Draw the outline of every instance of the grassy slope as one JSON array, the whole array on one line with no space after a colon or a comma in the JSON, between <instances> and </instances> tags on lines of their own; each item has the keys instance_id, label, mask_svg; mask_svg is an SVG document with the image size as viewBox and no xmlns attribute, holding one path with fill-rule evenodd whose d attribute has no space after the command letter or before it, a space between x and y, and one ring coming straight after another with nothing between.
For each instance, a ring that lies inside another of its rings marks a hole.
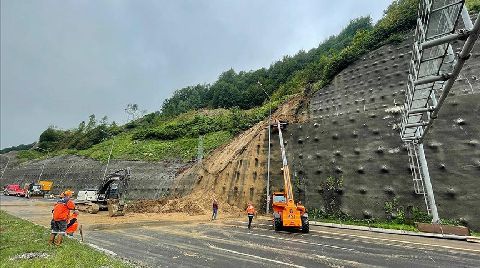
<instances>
[{"instance_id":1,"label":"grassy slope","mask_svg":"<svg viewBox=\"0 0 480 268\"><path fill-rule=\"evenodd\" d=\"M150 130L183 123L199 116L210 119L215 126L221 126L221 129L214 130L204 135L203 147L203 153L205 155L222 145L227 143L233 139L235 133L239 133L249 128L266 117L269 112L269 104L267 103L259 107L248 110L227 110L223 109L192 111L167 119L160 117L156 117L150 122L145 122L141 119L135 122L136 126L126 130L114 137L106 140L89 148L84 150L66 149L58 150L47 154L34 150L24 150L18 152L17 157L21 162L36 159L43 159L54 156L63 155L79 155L106 162L113 142L115 142L112 154L112 159L153 161L166 160L182 160L186 161L194 159L197 155L198 149L199 139L198 135L189 135L175 139L143 138L135 139L135 134L143 131ZM272 112L290 97L286 95L284 98L272 102ZM200 124L187 127L191 133L193 127L201 127Z\"/></svg>"},{"instance_id":2,"label":"grassy slope","mask_svg":"<svg viewBox=\"0 0 480 268\"><path fill-rule=\"evenodd\" d=\"M80 243L81 242L71 239L65 239L61 247L48 245L49 232L46 228L35 225L29 222L10 215L5 212L0 210L0 259L2 260L0 267L97 267L130 267L122 262ZM25 260L10 260L10 258L23 253L46 253L51 256L44 258L40 258Z\"/></svg>"},{"instance_id":3,"label":"grassy slope","mask_svg":"<svg viewBox=\"0 0 480 268\"><path fill-rule=\"evenodd\" d=\"M178 159L189 160L196 157L199 138L184 138L173 140L133 140L131 134L122 134L115 137L115 144L112 153L112 159L137 160L142 160L153 161L169 159ZM204 136L204 154L227 142L232 138L232 134L226 131L220 131L209 133ZM89 157L95 159L105 161L108 157L109 152L114 140L109 140L96 145L89 149L76 152L76 154Z\"/></svg>"}]
</instances>

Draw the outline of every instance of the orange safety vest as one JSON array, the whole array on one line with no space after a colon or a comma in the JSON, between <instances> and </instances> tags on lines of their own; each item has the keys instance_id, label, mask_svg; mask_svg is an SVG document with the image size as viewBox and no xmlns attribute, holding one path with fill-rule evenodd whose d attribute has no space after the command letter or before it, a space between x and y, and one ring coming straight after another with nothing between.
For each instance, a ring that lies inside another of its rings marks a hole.
<instances>
[{"instance_id":1,"label":"orange safety vest","mask_svg":"<svg viewBox=\"0 0 480 268\"><path fill-rule=\"evenodd\" d=\"M251 205L248 206L246 212L247 210L247 214L255 214L255 210L253 206Z\"/></svg>"},{"instance_id":2,"label":"orange safety vest","mask_svg":"<svg viewBox=\"0 0 480 268\"><path fill-rule=\"evenodd\" d=\"M53 211L53 220L56 221L64 221L68 220L69 216L70 210L72 210L76 207L72 200L68 199L63 199L61 200L55 204Z\"/></svg>"},{"instance_id":3,"label":"orange safety vest","mask_svg":"<svg viewBox=\"0 0 480 268\"><path fill-rule=\"evenodd\" d=\"M78 228L78 220L75 221L75 222L66 229L66 233L69 234L74 233ZM72 219L70 219L70 221L74 219L77 219L77 217L74 213L74 215L72 215Z\"/></svg>"}]
</instances>

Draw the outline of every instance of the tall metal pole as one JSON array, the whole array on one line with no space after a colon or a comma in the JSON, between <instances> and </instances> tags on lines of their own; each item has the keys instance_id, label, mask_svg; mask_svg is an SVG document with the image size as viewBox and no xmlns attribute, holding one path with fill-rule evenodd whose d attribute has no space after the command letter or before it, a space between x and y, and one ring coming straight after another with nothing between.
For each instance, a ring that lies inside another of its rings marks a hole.
<instances>
[{"instance_id":1,"label":"tall metal pole","mask_svg":"<svg viewBox=\"0 0 480 268\"><path fill-rule=\"evenodd\" d=\"M425 188L427 195L431 211L433 217L432 222L435 223L439 223L440 221L437 208L435 201L433 190L429 174L428 167L424 151L423 143L419 143L417 149L418 147L418 153L420 161L420 163L423 175Z\"/></svg>"},{"instance_id":2,"label":"tall metal pole","mask_svg":"<svg viewBox=\"0 0 480 268\"><path fill-rule=\"evenodd\" d=\"M43 174L43 173L45 166L46 163L43 163L41 171L37 180L38 181L40 181L41 177Z\"/></svg>"},{"instance_id":3,"label":"tall metal pole","mask_svg":"<svg viewBox=\"0 0 480 268\"><path fill-rule=\"evenodd\" d=\"M115 138L113 138L112 146L111 147L107 162L103 176L103 180L105 180L106 175L109 164L113 150L113 149L115 142Z\"/></svg>"},{"instance_id":4,"label":"tall metal pole","mask_svg":"<svg viewBox=\"0 0 480 268\"><path fill-rule=\"evenodd\" d=\"M46 160L48 159L49 150L47 148L46 153L47 151L46 158L43 163L41 171L37 180L38 181L40 181L41 177L43 174L44 169L46 164ZM44 149L43 151L45 151Z\"/></svg>"},{"instance_id":5,"label":"tall metal pole","mask_svg":"<svg viewBox=\"0 0 480 268\"><path fill-rule=\"evenodd\" d=\"M270 198L270 172L271 152L271 103L271 99L267 92L263 89L263 85L258 81L257 83L259 84L261 88L268 98L269 100L269 117L268 138L268 142L267 171L267 176L266 195L267 195L266 199L266 214L269 214Z\"/></svg>"},{"instance_id":6,"label":"tall metal pole","mask_svg":"<svg viewBox=\"0 0 480 268\"><path fill-rule=\"evenodd\" d=\"M267 202L266 213L269 214L270 196L270 190L269 192L270 184L270 170L271 150L271 100L269 97L269 118L268 137L268 151L267 170Z\"/></svg>"}]
</instances>

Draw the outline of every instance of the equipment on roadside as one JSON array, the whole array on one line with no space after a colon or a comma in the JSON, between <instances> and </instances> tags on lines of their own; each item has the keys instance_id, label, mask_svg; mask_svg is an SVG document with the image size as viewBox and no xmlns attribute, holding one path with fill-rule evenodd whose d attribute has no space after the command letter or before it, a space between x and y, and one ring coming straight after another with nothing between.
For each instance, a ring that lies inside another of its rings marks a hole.
<instances>
[{"instance_id":1,"label":"equipment on roadside","mask_svg":"<svg viewBox=\"0 0 480 268\"><path fill-rule=\"evenodd\" d=\"M286 127L286 123L281 123L278 120L276 126L278 130L281 150L283 170L284 188L284 192L274 192L272 200L273 214L273 223L275 231L278 231L282 229L301 229L305 233L309 233L309 226L308 215L304 206L299 203L297 205L294 200L289 168L286 155L282 133L282 128Z\"/></svg>"},{"instance_id":2,"label":"equipment on roadside","mask_svg":"<svg viewBox=\"0 0 480 268\"><path fill-rule=\"evenodd\" d=\"M105 176L102 183L98 189L91 189L79 191L75 202L78 210L94 214L98 213L99 210L108 210L109 214L111 217L124 215L125 197L127 190L130 177L130 168L119 170Z\"/></svg>"},{"instance_id":3,"label":"equipment on roadside","mask_svg":"<svg viewBox=\"0 0 480 268\"><path fill-rule=\"evenodd\" d=\"M41 180L36 183L26 183L24 187L25 192L25 196L26 198L37 197L45 197L51 190L53 185L52 181Z\"/></svg>"},{"instance_id":4,"label":"equipment on roadside","mask_svg":"<svg viewBox=\"0 0 480 268\"><path fill-rule=\"evenodd\" d=\"M23 196L25 196L25 190L20 187L20 185L16 184L9 184L11 185L7 185L4 189L4 195Z\"/></svg>"}]
</instances>

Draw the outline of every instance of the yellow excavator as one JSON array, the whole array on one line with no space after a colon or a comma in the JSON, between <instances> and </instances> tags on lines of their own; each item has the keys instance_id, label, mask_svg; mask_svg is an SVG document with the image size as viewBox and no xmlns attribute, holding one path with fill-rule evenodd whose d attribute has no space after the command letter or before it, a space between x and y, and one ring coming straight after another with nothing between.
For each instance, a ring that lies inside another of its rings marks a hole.
<instances>
[{"instance_id":1,"label":"yellow excavator","mask_svg":"<svg viewBox=\"0 0 480 268\"><path fill-rule=\"evenodd\" d=\"M278 129L282 159L282 165L284 184L284 192L274 192L272 196L273 219L273 223L275 231L286 230L300 230L304 233L309 233L309 226L308 215L304 206L300 202L295 204L293 193L289 168L286 156L285 148L282 133L282 128L286 126L286 123L282 123L278 120L275 127Z\"/></svg>"}]
</instances>

